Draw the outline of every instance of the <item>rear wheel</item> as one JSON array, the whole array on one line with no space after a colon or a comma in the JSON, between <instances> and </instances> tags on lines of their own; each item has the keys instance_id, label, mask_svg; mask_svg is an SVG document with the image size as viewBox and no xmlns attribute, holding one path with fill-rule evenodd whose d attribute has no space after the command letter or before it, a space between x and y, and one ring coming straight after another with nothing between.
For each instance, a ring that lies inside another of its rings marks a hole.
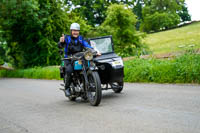
<instances>
[{"instance_id":1,"label":"rear wheel","mask_svg":"<svg viewBox=\"0 0 200 133\"><path fill-rule=\"evenodd\" d=\"M100 104L102 95L101 82L99 76L99 74L97 72L93 71L88 71L87 75L88 77L89 85L87 91L87 96L89 101L92 106L98 106Z\"/></svg>"},{"instance_id":2,"label":"rear wheel","mask_svg":"<svg viewBox=\"0 0 200 133\"><path fill-rule=\"evenodd\" d=\"M123 82L118 82L110 84L111 86L111 87L115 93L119 93L123 90L124 82L122 81Z\"/></svg>"}]
</instances>

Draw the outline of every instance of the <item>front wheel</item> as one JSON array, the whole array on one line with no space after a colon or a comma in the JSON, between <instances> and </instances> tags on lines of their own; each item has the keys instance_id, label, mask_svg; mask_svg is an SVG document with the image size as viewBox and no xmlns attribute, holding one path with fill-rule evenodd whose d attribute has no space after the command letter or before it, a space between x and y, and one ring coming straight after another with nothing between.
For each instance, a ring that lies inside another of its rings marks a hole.
<instances>
[{"instance_id":1,"label":"front wheel","mask_svg":"<svg viewBox=\"0 0 200 133\"><path fill-rule=\"evenodd\" d=\"M88 87L87 92L87 96L89 101L92 106L98 106L100 104L102 96L101 82L100 79L98 72L94 71L88 71L87 74L89 84Z\"/></svg>"}]
</instances>

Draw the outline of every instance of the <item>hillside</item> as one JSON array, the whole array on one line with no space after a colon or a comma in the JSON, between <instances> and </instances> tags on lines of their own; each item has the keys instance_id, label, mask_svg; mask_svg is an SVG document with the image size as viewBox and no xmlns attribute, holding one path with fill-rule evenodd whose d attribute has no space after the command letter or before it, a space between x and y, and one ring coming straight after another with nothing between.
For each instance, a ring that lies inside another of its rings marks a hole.
<instances>
[{"instance_id":1,"label":"hillside","mask_svg":"<svg viewBox=\"0 0 200 133\"><path fill-rule=\"evenodd\" d=\"M153 52L153 54L154 54L172 53L182 51L192 47L196 49L199 49L200 47L200 22L196 22L189 25L183 27L170 30L156 33L150 34L148 34L146 38L143 40L149 47Z\"/></svg>"}]
</instances>

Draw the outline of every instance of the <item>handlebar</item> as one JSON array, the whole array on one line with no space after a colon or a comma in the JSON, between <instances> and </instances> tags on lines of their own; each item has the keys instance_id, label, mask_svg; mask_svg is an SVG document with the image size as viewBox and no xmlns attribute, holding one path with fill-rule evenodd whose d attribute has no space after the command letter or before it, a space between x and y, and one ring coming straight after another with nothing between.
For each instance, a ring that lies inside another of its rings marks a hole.
<instances>
[{"instance_id":1,"label":"handlebar","mask_svg":"<svg viewBox=\"0 0 200 133\"><path fill-rule=\"evenodd\" d=\"M71 56L67 58L62 58L62 60L80 60L82 57L83 56L79 57Z\"/></svg>"},{"instance_id":2,"label":"handlebar","mask_svg":"<svg viewBox=\"0 0 200 133\"><path fill-rule=\"evenodd\" d=\"M92 53L95 58L97 55L97 51L96 51L92 49L89 49L84 52L81 52L77 53L72 56L70 56L67 58L62 58L62 60L79 60L86 54L88 50L91 50Z\"/></svg>"}]
</instances>

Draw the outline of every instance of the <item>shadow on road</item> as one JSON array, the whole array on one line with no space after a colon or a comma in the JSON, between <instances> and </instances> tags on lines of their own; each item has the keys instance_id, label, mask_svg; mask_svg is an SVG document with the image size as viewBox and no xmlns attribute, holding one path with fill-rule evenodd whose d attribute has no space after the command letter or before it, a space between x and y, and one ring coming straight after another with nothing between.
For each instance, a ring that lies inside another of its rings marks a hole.
<instances>
[{"instance_id":1,"label":"shadow on road","mask_svg":"<svg viewBox=\"0 0 200 133\"><path fill-rule=\"evenodd\" d=\"M106 102L104 103L110 102L108 103L115 101L117 98L118 100L124 96L124 94L122 93L117 94L113 92L103 92L102 94L102 98L101 102ZM67 105L65 104L72 105L80 105L78 106L83 105L87 105L88 107L89 102L84 100L80 98L77 98L76 101L72 101L68 100L68 98L64 96L64 93L63 95L63 99L62 101L58 101L58 104L63 105Z\"/></svg>"}]
</instances>

